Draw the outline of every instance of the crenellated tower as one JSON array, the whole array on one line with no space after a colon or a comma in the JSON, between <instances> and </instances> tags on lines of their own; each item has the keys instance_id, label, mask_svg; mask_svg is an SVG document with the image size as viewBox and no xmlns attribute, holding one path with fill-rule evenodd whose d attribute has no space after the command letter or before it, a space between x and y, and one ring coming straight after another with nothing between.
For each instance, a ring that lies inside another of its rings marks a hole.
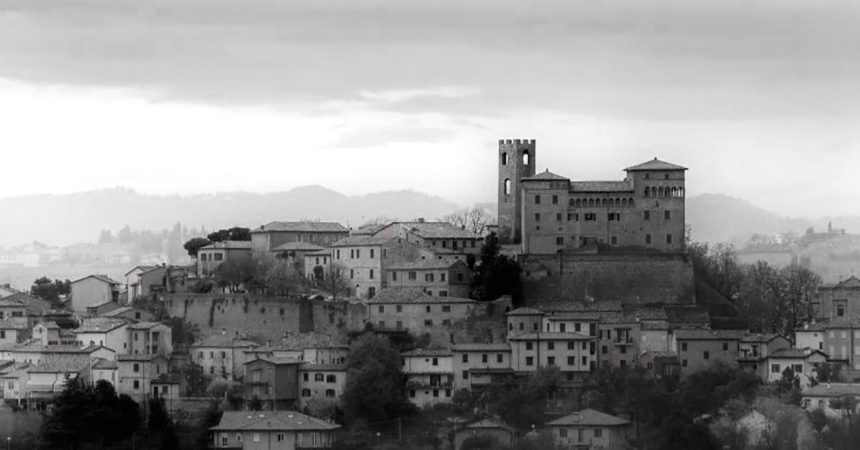
<instances>
[{"instance_id":1,"label":"crenellated tower","mask_svg":"<svg viewBox=\"0 0 860 450\"><path fill-rule=\"evenodd\" d=\"M522 196L520 191L521 179L535 175L536 159L535 139L499 139L499 160L498 200L498 236L502 244L508 244L521 243L522 209Z\"/></svg>"}]
</instances>

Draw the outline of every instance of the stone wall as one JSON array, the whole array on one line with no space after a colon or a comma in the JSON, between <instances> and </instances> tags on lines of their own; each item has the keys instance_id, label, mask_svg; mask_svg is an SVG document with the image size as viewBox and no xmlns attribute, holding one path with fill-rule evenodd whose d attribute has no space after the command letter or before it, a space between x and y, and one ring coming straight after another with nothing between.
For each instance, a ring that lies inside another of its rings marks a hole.
<instances>
[{"instance_id":1,"label":"stone wall","mask_svg":"<svg viewBox=\"0 0 860 450\"><path fill-rule=\"evenodd\" d=\"M616 300L628 304L664 303L669 304L695 304L695 292L694 277L691 263L684 255L655 253L636 254L577 254L565 253L561 255L524 255L519 258L523 268L524 296L527 304L549 300Z\"/></svg>"},{"instance_id":2,"label":"stone wall","mask_svg":"<svg viewBox=\"0 0 860 450\"><path fill-rule=\"evenodd\" d=\"M367 314L365 305L359 303L298 300L253 296L238 294L166 294L159 297L164 303L168 316L182 318L198 326L202 336L223 332L229 335L240 334L250 336L258 336L268 340L277 340L287 333L300 333L315 332L331 334L340 334L363 329Z\"/></svg>"}]
</instances>

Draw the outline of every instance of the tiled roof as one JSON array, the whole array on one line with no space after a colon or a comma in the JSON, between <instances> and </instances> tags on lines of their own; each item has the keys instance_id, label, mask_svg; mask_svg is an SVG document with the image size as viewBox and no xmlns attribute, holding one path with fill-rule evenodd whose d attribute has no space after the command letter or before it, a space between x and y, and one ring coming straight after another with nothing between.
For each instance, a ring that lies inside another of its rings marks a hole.
<instances>
[{"instance_id":1,"label":"tiled roof","mask_svg":"<svg viewBox=\"0 0 860 450\"><path fill-rule=\"evenodd\" d=\"M748 343L767 343L782 336L775 333L757 333L755 334L751 334L744 336L741 340L741 342Z\"/></svg>"},{"instance_id":2,"label":"tiled roof","mask_svg":"<svg viewBox=\"0 0 860 450\"><path fill-rule=\"evenodd\" d=\"M92 367L93 369L100 370L114 370L118 368L118 365L116 361L114 361L103 359L99 359Z\"/></svg>"},{"instance_id":3,"label":"tiled roof","mask_svg":"<svg viewBox=\"0 0 860 450\"><path fill-rule=\"evenodd\" d=\"M143 330L148 330L163 324L159 322L148 322L144 321L137 323L131 324L127 327L130 329Z\"/></svg>"},{"instance_id":4,"label":"tiled roof","mask_svg":"<svg viewBox=\"0 0 860 450\"><path fill-rule=\"evenodd\" d=\"M194 344L193 347L209 347L232 348L257 347L258 343L245 339L238 339L222 334L214 334L216 335L211 335Z\"/></svg>"},{"instance_id":5,"label":"tiled roof","mask_svg":"<svg viewBox=\"0 0 860 450\"><path fill-rule=\"evenodd\" d=\"M137 269L141 269L142 273L143 272L147 271L157 266L147 265L139 265L134 267L125 273L124 275L127 276L131 273Z\"/></svg>"},{"instance_id":6,"label":"tiled roof","mask_svg":"<svg viewBox=\"0 0 860 450\"><path fill-rule=\"evenodd\" d=\"M405 270L418 270L447 269L456 264L461 263L465 265L465 263L460 260L447 257L442 258L434 258L422 259L411 261L400 260L389 263L386 268L388 269Z\"/></svg>"},{"instance_id":7,"label":"tiled roof","mask_svg":"<svg viewBox=\"0 0 860 450\"><path fill-rule=\"evenodd\" d=\"M311 332L313 333L305 333L291 334L283 337L276 348L276 350L300 350L309 349L332 348L348 348L347 341L335 335Z\"/></svg>"},{"instance_id":8,"label":"tiled roof","mask_svg":"<svg viewBox=\"0 0 860 450\"><path fill-rule=\"evenodd\" d=\"M107 332L126 325L127 321L118 318L102 317L94 317L92 318L87 318L83 319L81 326L74 330L79 333L98 333Z\"/></svg>"},{"instance_id":9,"label":"tiled roof","mask_svg":"<svg viewBox=\"0 0 860 450\"><path fill-rule=\"evenodd\" d=\"M804 359L813 354L814 353L818 353L824 356L826 356L825 352L815 349L809 349L787 348L785 349L780 349L773 352L768 356L771 358L799 358Z\"/></svg>"},{"instance_id":10,"label":"tiled roof","mask_svg":"<svg viewBox=\"0 0 860 450\"><path fill-rule=\"evenodd\" d=\"M324 250L324 248L318 245L312 243L299 241L290 241L277 246L271 250L274 251L305 251L310 252Z\"/></svg>"},{"instance_id":11,"label":"tiled roof","mask_svg":"<svg viewBox=\"0 0 860 450\"><path fill-rule=\"evenodd\" d=\"M627 420L591 409L584 409L547 423L547 426L625 426L631 423Z\"/></svg>"},{"instance_id":12,"label":"tiled roof","mask_svg":"<svg viewBox=\"0 0 860 450\"><path fill-rule=\"evenodd\" d=\"M71 357L43 356L39 363L27 369L28 372L35 373L54 373L58 372L65 373L74 373L82 371L89 366L91 362L89 358L85 356L75 357Z\"/></svg>"},{"instance_id":13,"label":"tiled roof","mask_svg":"<svg viewBox=\"0 0 860 450\"><path fill-rule=\"evenodd\" d=\"M655 157L653 160L650 160L640 164L632 166L626 168L625 171L636 171L659 170L669 171L676 170L687 170L687 168L660 160Z\"/></svg>"},{"instance_id":14,"label":"tiled roof","mask_svg":"<svg viewBox=\"0 0 860 450\"><path fill-rule=\"evenodd\" d=\"M454 344L452 348L455 351L463 352L474 351L505 352L510 352L511 350L510 344L506 343L460 343L458 344Z\"/></svg>"},{"instance_id":15,"label":"tiled roof","mask_svg":"<svg viewBox=\"0 0 860 450\"><path fill-rule=\"evenodd\" d=\"M570 192L577 193L581 192L584 193L627 192L633 192L633 185L625 181L575 181L570 183Z\"/></svg>"},{"instance_id":16,"label":"tiled roof","mask_svg":"<svg viewBox=\"0 0 860 450\"><path fill-rule=\"evenodd\" d=\"M860 384L856 383L822 383L815 386L808 387L803 389L803 396L824 397L860 396Z\"/></svg>"},{"instance_id":17,"label":"tiled roof","mask_svg":"<svg viewBox=\"0 0 860 450\"><path fill-rule=\"evenodd\" d=\"M513 428L506 424L487 418L475 422L469 424L464 427L466 429L503 429L512 433L516 432Z\"/></svg>"},{"instance_id":18,"label":"tiled roof","mask_svg":"<svg viewBox=\"0 0 860 450\"><path fill-rule=\"evenodd\" d=\"M322 431L335 430L341 426L329 423L319 419L293 411L225 411L218 425L209 429L216 431L236 431L240 430L259 431Z\"/></svg>"},{"instance_id":19,"label":"tiled roof","mask_svg":"<svg viewBox=\"0 0 860 450\"><path fill-rule=\"evenodd\" d=\"M349 236L339 240L332 244L332 247L363 246L372 246L381 245L395 238L391 237L387 237L364 235L357 235L353 236Z\"/></svg>"},{"instance_id":20,"label":"tiled roof","mask_svg":"<svg viewBox=\"0 0 860 450\"><path fill-rule=\"evenodd\" d=\"M545 313L540 310L528 307L521 307L507 313L508 316L518 316L539 315L544 315Z\"/></svg>"},{"instance_id":21,"label":"tiled roof","mask_svg":"<svg viewBox=\"0 0 860 450\"><path fill-rule=\"evenodd\" d=\"M572 332L548 332L546 333L530 333L517 335L510 338L511 341L523 341L546 340L591 340L595 338L583 334Z\"/></svg>"},{"instance_id":22,"label":"tiled roof","mask_svg":"<svg viewBox=\"0 0 860 450\"><path fill-rule=\"evenodd\" d=\"M0 320L0 329L7 330L25 330L29 328L26 323L10 321L11 320Z\"/></svg>"},{"instance_id":23,"label":"tiled roof","mask_svg":"<svg viewBox=\"0 0 860 450\"><path fill-rule=\"evenodd\" d=\"M301 365L307 363L297 358L283 357L259 357L259 358L245 362L246 365L252 363L256 361L263 361L275 365Z\"/></svg>"},{"instance_id":24,"label":"tiled roof","mask_svg":"<svg viewBox=\"0 0 860 450\"><path fill-rule=\"evenodd\" d=\"M459 303L476 303L476 301L468 298L431 296L427 294L420 288L408 288L395 287L382 290L374 297L366 302L369 304L385 304L408 303L444 303L448 304Z\"/></svg>"},{"instance_id":25,"label":"tiled roof","mask_svg":"<svg viewBox=\"0 0 860 450\"><path fill-rule=\"evenodd\" d=\"M74 281L71 283L76 283L89 278L94 278L96 279L112 285L120 285L121 283L117 281L112 279L106 275L102 274L92 274L94 275L89 275Z\"/></svg>"},{"instance_id":26,"label":"tiled roof","mask_svg":"<svg viewBox=\"0 0 860 450\"><path fill-rule=\"evenodd\" d=\"M386 226L385 228L398 225L407 229L412 233L426 239L479 239L481 236L464 229L458 227L448 222L441 222L416 221L412 222L394 222Z\"/></svg>"},{"instance_id":27,"label":"tiled roof","mask_svg":"<svg viewBox=\"0 0 860 450\"><path fill-rule=\"evenodd\" d=\"M623 308L623 302L614 300L604 300L593 302L576 301L566 300L548 300L539 302L534 305L538 309L549 312L563 312L586 311L611 312L622 312Z\"/></svg>"},{"instance_id":28,"label":"tiled roof","mask_svg":"<svg viewBox=\"0 0 860 450\"><path fill-rule=\"evenodd\" d=\"M149 361L160 358L162 359L166 359L165 357L157 354L124 354L122 355L117 355L116 360L120 362L129 361Z\"/></svg>"},{"instance_id":29,"label":"tiled roof","mask_svg":"<svg viewBox=\"0 0 860 450\"><path fill-rule=\"evenodd\" d=\"M56 322L52 321L46 321L44 322L39 322L44 328L49 329L55 329L60 328L58 324Z\"/></svg>"},{"instance_id":30,"label":"tiled roof","mask_svg":"<svg viewBox=\"0 0 860 450\"><path fill-rule=\"evenodd\" d=\"M273 221L259 227L251 232L254 233L260 233L277 231L280 232L309 232L332 233L349 233L348 229L339 223L335 222L303 221L292 222L284 221Z\"/></svg>"},{"instance_id":31,"label":"tiled roof","mask_svg":"<svg viewBox=\"0 0 860 450\"><path fill-rule=\"evenodd\" d=\"M529 177L522 178L522 181L564 181L569 179L551 172L547 168L545 171Z\"/></svg>"},{"instance_id":32,"label":"tiled roof","mask_svg":"<svg viewBox=\"0 0 860 450\"><path fill-rule=\"evenodd\" d=\"M710 330L692 329L690 330L677 330L674 332L677 340L740 340L745 336L747 332L743 330Z\"/></svg>"},{"instance_id":33,"label":"tiled roof","mask_svg":"<svg viewBox=\"0 0 860 450\"><path fill-rule=\"evenodd\" d=\"M252 246L251 241L239 241L229 240L227 241L222 241L213 243L200 248L200 250L230 249L243 250L250 250Z\"/></svg>"},{"instance_id":34,"label":"tiled roof","mask_svg":"<svg viewBox=\"0 0 860 450\"><path fill-rule=\"evenodd\" d=\"M347 370L347 366L344 364L308 364L300 367L299 370L302 371L336 371L338 372Z\"/></svg>"},{"instance_id":35,"label":"tiled roof","mask_svg":"<svg viewBox=\"0 0 860 450\"><path fill-rule=\"evenodd\" d=\"M330 256L332 252L331 251L330 249L323 249L317 251L309 252L305 253L305 257L318 256Z\"/></svg>"},{"instance_id":36,"label":"tiled roof","mask_svg":"<svg viewBox=\"0 0 860 450\"><path fill-rule=\"evenodd\" d=\"M451 356L452 354L451 349L428 349L418 348L406 352L402 352L400 356L407 357L440 357Z\"/></svg>"}]
</instances>

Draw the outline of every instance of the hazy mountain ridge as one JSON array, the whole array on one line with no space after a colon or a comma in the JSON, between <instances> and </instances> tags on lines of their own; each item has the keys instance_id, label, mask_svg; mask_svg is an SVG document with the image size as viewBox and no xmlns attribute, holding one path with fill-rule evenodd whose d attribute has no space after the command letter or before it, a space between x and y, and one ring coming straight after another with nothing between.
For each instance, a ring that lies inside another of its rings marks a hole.
<instances>
[{"instance_id":1,"label":"hazy mountain ridge","mask_svg":"<svg viewBox=\"0 0 860 450\"><path fill-rule=\"evenodd\" d=\"M465 206L437 197L411 190L398 190L351 196L317 185L310 185L273 193L232 192L192 195L146 195L123 187L61 195L37 195L0 199L0 210L4 211L4 220L0 224L0 246L27 244L35 240L58 245L95 241L101 229L117 230L127 225L135 229L159 230L171 227L178 222L191 227L203 226L208 229L238 225L253 227L274 220L332 220L354 227L377 217L407 219L423 217L429 220L436 219ZM835 228L846 228L848 232L860 231L860 216L814 219L786 218L767 211L744 200L720 194L706 194L688 198L686 220L691 227L693 240L710 242L729 241L742 245L752 233L773 234L789 231L802 234L810 225L823 232L831 219ZM476 206L495 212L495 203L482 203Z\"/></svg>"}]
</instances>

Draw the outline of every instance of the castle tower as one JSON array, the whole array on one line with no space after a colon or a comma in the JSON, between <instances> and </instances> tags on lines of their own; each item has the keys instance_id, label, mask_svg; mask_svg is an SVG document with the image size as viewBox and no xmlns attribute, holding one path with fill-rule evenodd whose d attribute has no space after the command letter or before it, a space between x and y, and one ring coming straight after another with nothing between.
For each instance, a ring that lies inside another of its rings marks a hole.
<instances>
[{"instance_id":1,"label":"castle tower","mask_svg":"<svg viewBox=\"0 0 860 450\"><path fill-rule=\"evenodd\" d=\"M499 139L498 169L499 176L498 185L498 236L501 244L512 244L521 242L521 230L522 198L520 190L520 183L523 178L535 175L536 157L535 140L519 139Z\"/></svg>"}]
</instances>

